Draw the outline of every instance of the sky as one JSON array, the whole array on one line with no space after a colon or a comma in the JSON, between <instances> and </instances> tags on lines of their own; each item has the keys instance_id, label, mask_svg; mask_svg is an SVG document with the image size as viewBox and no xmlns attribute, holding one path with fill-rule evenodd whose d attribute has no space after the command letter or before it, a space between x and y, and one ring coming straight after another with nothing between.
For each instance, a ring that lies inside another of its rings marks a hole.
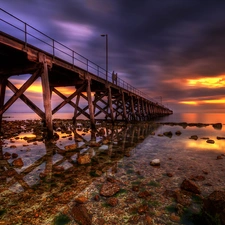
<instances>
[{"instance_id":1,"label":"sky","mask_svg":"<svg viewBox=\"0 0 225 225\"><path fill-rule=\"evenodd\" d=\"M5 10L58 41L69 47L104 68L106 63L105 40L100 34L108 34L108 65L109 71L116 71L119 77L157 101L176 112L224 112L225 96L225 1L168 0L153 1L145 0L140 1L122 0L118 1L112 0L28 0L0 0L1 8ZM29 90L34 96L36 91Z\"/></svg>"}]
</instances>

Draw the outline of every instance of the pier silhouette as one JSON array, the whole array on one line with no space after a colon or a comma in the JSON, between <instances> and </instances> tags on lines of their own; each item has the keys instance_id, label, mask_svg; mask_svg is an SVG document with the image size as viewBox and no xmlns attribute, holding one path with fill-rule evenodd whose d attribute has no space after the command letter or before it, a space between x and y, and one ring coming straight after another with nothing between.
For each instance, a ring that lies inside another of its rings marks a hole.
<instances>
[{"instance_id":1,"label":"pier silhouette","mask_svg":"<svg viewBox=\"0 0 225 225\"><path fill-rule=\"evenodd\" d=\"M39 116L43 120L48 132L50 138L53 134L52 115L56 113L67 104L71 105L74 109L74 114L73 119L75 123L80 114L91 121L91 129L95 129L96 118L100 116L105 119L113 123L119 120L128 121L146 121L155 117L168 115L174 113L170 109L146 95L120 78L113 72L109 72L68 47L45 34L4 10L0 9L0 72L0 124L1 124L3 113L10 108L15 101L19 98ZM23 93L38 79L41 79L43 102L44 110L41 109L27 96ZM19 75L30 74L30 76L19 89L9 80L11 76ZM57 87L70 87L74 87L74 92L67 97L63 92L58 90ZM52 94L54 93L61 98L62 102L54 108L52 108ZM14 94L5 103L5 98L6 88L9 88ZM85 101L85 105L80 103Z\"/></svg>"}]
</instances>

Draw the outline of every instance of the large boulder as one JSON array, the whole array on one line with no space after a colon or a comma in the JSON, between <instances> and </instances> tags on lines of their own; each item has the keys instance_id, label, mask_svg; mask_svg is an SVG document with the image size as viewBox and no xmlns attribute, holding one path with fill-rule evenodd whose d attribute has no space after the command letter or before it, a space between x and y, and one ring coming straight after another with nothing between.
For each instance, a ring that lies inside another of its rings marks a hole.
<instances>
[{"instance_id":1,"label":"large boulder","mask_svg":"<svg viewBox=\"0 0 225 225\"><path fill-rule=\"evenodd\" d=\"M186 179L185 178L181 184L180 188L186 191L188 191L195 194L199 194L201 193L200 189L197 184L196 185L193 181Z\"/></svg>"},{"instance_id":2,"label":"large boulder","mask_svg":"<svg viewBox=\"0 0 225 225\"><path fill-rule=\"evenodd\" d=\"M87 208L82 204L76 204L78 205L74 205L71 210L71 214L73 218L78 224L91 225L92 223L92 217L88 212Z\"/></svg>"},{"instance_id":3,"label":"large boulder","mask_svg":"<svg viewBox=\"0 0 225 225\"><path fill-rule=\"evenodd\" d=\"M205 215L209 223L214 222L210 220L217 220L218 224L225 225L225 191L221 190L222 191L215 191L210 194L204 201L203 208L203 212Z\"/></svg>"}]
</instances>

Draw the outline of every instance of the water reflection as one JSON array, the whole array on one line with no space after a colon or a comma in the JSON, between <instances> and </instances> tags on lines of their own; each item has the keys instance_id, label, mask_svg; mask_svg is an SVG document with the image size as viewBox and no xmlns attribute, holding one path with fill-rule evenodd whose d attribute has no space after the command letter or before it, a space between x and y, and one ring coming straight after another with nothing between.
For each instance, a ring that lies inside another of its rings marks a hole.
<instances>
[{"instance_id":1,"label":"water reflection","mask_svg":"<svg viewBox=\"0 0 225 225\"><path fill-rule=\"evenodd\" d=\"M82 190L98 177L103 175L109 171L113 174L117 173L118 162L125 156L130 156L132 149L159 126L146 123L141 124L124 126L125 125L119 125L112 127L108 125L104 127L99 126L97 132L93 132L89 129L81 124L74 130L67 127L67 131L61 129L56 127L59 139L52 142L45 142L40 139L36 139L28 133L23 133L8 140L3 139L0 148L0 207L1 217L6 223L15 224L46 224L53 219L56 213L63 210L70 201ZM91 159L91 163L83 164L79 165L77 161L78 157L87 153ZM65 151L65 146L76 144L77 148L70 151ZM12 158L13 152L19 156ZM21 160L19 164L13 163L19 159Z\"/></svg>"}]
</instances>

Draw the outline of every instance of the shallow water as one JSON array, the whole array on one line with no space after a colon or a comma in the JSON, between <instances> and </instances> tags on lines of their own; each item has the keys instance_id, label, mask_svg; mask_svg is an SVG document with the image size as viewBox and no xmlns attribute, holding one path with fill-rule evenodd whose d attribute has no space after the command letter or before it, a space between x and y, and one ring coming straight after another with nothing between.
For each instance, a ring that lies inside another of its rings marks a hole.
<instances>
[{"instance_id":1,"label":"shallow water","mask_svg":"<svg viewBox=\"0 0 225 225\"><path fill-rule=\"evenodd\" d=\"M164 194L166 190L177 190L184 179L199 175L203 176L206 180L196 181L200 188L202 197L206 197L214 190L220 190L225 188L225 179L224 175L225 167L224 158L217 161L217 156L225 153L225 140L217 140L217 137L225 137L225 129L216 129L211 125L204 127L189 126L185 128L177 125L172 126L157 124L142 123L128 126L119 125L113 129L108 126L104 127L99 126L98 130L104 130L104 132L96 134L91 133L90 130L76 129L76 134L81 140L77 143L80 148L75 151L65 153L64 146L75 143L75 133L66 133L58 131L60 138L53 143L49 143L41 141L27 142L24 137L30 137L32 132L22 133L10 139L1 138L1 149L2 153L0 183L0 222L4 224L78 224L77 220L72 216L71 211L78 196L85 196L88 200L84 205L92 219L93 224L147 224L151 220L153 224L193 224L190 218L178 212L173 198L166 197ZM108 205L106 197L100 196L99 192L108 177L114 177L120 188L120 192L115 195L119 203L114 207ZM11 153L17 153L24 163L22 167L11 166L14 159L3 158L6 152ZM78 152L89 153L92 157L91 163L83 165L77 165ZM152 167L149 162L155 158L160 159L161 163L160 167ZM189 211L198 211L202 205L192 202ZM94 138L100 143L99 147L90 147L88 142ZM138 197L139 192L147 191L151 195L144 198ZM169 131L173 133L172 137L158 135ZM214 144L207 143L203 137L215 140ZM191 135L199 135L197 140L189 139ZM140 207L147 206L145 213L140 212ZM101 143L105 139L111 140L107 144ZM99 195L99 201L94 200L95 195ZM181 131L181 135L174 134L177 130ZM133 191L133 186L137 186L138 191Z\"/></svg>"}]
</instances>

